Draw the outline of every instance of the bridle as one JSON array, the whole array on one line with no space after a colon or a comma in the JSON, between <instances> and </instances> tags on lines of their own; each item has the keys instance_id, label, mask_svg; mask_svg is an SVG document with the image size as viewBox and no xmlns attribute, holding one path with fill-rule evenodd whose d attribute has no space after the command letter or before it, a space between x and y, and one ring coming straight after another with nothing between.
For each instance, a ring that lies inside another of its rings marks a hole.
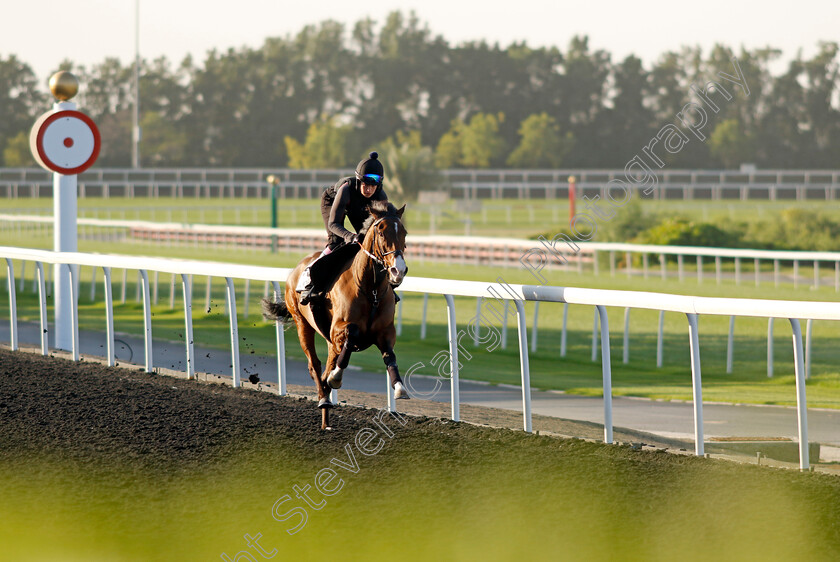
<instances>
[{"instance_id":1,"label":"bridle","mask_svg":"<svg viewBox=\"0 0 840 562\"><path fill-rule=\"evenodd\" d=\"M402 250L395 250L388 252L383 252L380 244L377 238L376 249L381 256L377 256L370 252L360 244L362 251L370 257L374 261L379 264L382 270L388 270L382 258L392 254L396 256L402 256ZM390 217L381 217L372 223L368 230L373 229L378 223Z\"/></svg>"},{"instance_id":2,"label":"bridle","mask_svg":"<svg viewBox=\"0 0 840 562\"><path fill-rule=\"evenodd\" d=\"M376 288L385 279L379 280L379 274L387 272L387 267L384 263L383 258L394 253L397 257L402 255L402 250L394 250L390 252L383 252L380 244L378 241L374 244L380 256L377 256L370 252L360 244L361 250L373 261L380 266L374 269L374 288L372 291L372 304L368 319L368 330L369 330L380 303L378 292ZM379 223L390 217L381 217L372 223L368 230L373 229ZM377 236L376 231L373 236Z\"/></svg>"}]
</instances>

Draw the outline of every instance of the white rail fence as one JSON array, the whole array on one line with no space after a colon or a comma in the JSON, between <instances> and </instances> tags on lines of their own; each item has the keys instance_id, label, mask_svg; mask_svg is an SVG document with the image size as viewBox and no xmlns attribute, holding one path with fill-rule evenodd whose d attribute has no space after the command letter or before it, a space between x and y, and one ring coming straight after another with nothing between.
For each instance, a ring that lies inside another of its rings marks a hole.
<instances>
[{"instance_id":1,"label":"white rail fence","mask_svg":"<svg viewBox=\"0 0 840 562\"><path fill-rule=\"evenodd\" d=\"M809 468L804 355L800 319L817 320L840 320L840 303L784 301L701 297L641 292L524 285L508 285L494 296L514 305L516 317L520 363L524 431L531 432L531 401L529 355L524 301L549 302L595 306L600 328L604 415L604 441L613 442L611 376L611 362L608 319L605 307L635 308L661 311L685 314L689 332L696 455L704 455L702 383L697 315L745 316L788 319L792 327L800 462L800 469ZM189 378L194 376L194 353L191 302L193 274L219 278L220 267L225 273L227 309L230 323L233 386L241 385L237 307L233 279L271 282L276 296L281 294L280 284L288 275L289 269L97 254L63 253L0 246L0 256L6 259L9 294L11 349L18 348L15 274L12 259L35 262L40 303L41 353L48 354L46 292L43 264L67 264L72 288L77 287L77 266L102 267L106 304L106 336L108 365L115 365L111 269L116 268L137 270L141 276L144 319L145 369L150 373L153 369L151 306L149 271L180 276L184 303L186 371ZM448 312L451 399L452 419L459 420L459 369L457 332L454 297L489 298L488 283L424 278L408 278L403 284L402 291L445 296ZM279 394L286 393L285 351L282 328L279 322L276 326ZM74 360L79 360L78 313L76 304L71 315L73 327L72 351ZM389 409L395 407L390 385L386 383Z\"/></svg>"}]
</instances>

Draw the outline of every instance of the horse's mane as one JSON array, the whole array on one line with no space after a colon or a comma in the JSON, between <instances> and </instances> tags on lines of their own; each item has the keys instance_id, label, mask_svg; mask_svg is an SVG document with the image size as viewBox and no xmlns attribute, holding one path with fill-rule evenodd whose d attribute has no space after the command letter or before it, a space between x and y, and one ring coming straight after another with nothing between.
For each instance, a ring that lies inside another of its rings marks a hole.
<instances>
[{"instance_id":1,"label":"horse's mane","mask_svg":"<svg viewBox=\"0 0 840 562\"><path fill-rule=\"evenodd\" d=\"M360 231L360 234L363 238L373 223L380 218L385 217L398 217L397 213L398 209L392 204L385 200L378 200L370 203L367 207L371 210L371 214L364 222Z\"/></svg>"}]
</instances>

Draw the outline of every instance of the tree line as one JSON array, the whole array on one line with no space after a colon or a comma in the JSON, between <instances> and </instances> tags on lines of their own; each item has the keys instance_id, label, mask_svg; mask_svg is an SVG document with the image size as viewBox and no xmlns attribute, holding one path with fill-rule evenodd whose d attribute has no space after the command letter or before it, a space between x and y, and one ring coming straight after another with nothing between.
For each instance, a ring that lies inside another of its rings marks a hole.
<instances>
[{"instance_id":1,"label":"tree line","mask_svg":"<svg viewBox=\"0 0 840 562\"><path fill-rule=\"evenodd\" d=\"M732 57L736 57L751 95L735 95L707 125L707 140L663 159L670 168L736 168L745 161L767 168L837 168L840 161L840 75L837 42L818 42L818 52L809 60L797 55L781 73L770 72L782 51L771 47L749 50L717 45L708 52L689 46L662 54L649 68L633 55L615 62L609 52L593 48L586 36L575 36L564 49L515 43L504 47L479 41L454 45L432 31L412 13L392 12L381 25L367 18L350 25L329 21L304 27L297 34L266 39L261 47L209 51L202 63L187 57L177 65L165 58L141 61L141 162L144 167L347 167L373 148L421 175L425 167L620 168L694 98L691 85L701 88L721 71L732 73ZM88 68L65 60L59 68L74 72L82 82L77 102L97 123L104 139L98 167L130 167L133 67L110 57ZM32 165L27 136L36 117L51 106L48 93L24 60L0 54L0 164L9 167Z\"/></svg>"}]
</instances>

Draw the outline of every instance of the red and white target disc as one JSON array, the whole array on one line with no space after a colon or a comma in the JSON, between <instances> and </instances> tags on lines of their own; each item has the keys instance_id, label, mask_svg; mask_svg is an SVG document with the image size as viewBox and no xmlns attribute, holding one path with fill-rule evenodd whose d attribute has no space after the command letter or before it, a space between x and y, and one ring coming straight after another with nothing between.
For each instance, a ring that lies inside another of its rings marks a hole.
<instances>
[{"instance_id":1,"label":"red and white target disc","mask_svg":"<svg viewBox=\"0 0 840 562\"><path fill-rule=\"evenodd\" d=\"M42 115L35 124L30 135L30 142L32 153L39 165L48 170L65 175L79 174L89 168L97 159L101 146L100 134L94 122L85 114L75 110L60 110Z\"/></svg>"}]
</instances>

